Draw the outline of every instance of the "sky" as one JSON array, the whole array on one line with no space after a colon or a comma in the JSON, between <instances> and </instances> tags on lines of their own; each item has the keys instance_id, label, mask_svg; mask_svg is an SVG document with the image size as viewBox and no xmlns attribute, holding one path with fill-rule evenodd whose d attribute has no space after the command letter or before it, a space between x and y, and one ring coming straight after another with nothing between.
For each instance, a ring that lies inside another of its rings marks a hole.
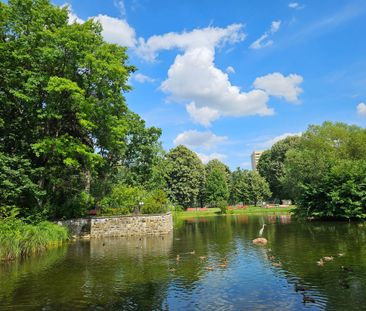
<instances>
[{"instance_id":1,"label":"sky","mask_svg":"<svg viewBox=\"0 0 366 311\"><path fill-rule=\"evenodd\" d=\"M366 127L366 0L338 0L307 1L229 0L225 1L205 0L78 0L52 0L57 5L69 5L69 21L81 23L90 18L98 20L103 26L103 35L106 41L128 47L129 62L139 69L128 81L134 90L125 94L128 106L145 120L148 126L156 126L164 130L161 139L164 149L168 150L180 144L185 145L196 152L204 163L216 157L234 169L238 167L250 169L250 154L255 150L265 150L278 140L290 135L301 135L310 124L320 124L325 121L339 121Z\"/></svg>"}]
</instances>

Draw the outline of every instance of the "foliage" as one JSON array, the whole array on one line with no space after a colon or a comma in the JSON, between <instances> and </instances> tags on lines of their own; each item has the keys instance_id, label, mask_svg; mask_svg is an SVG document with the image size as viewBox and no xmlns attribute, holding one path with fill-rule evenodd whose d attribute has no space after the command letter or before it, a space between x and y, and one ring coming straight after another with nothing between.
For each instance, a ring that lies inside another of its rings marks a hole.
<instances>
[{"instance_id":1,"label":"foliage","mask_svg":"<svg viewBox=\"0 0 366 311\"><path fill-rule=\"evenodd\" d=\"M298 203L298 215L309 217L333 217L356 218L364 217L364 197L365 193L364 184L365 167L364 162L366 158L366 130L355 126L351 126L341 123L334 123L326 122L320 126L310 126L308 131L304 133L298 146L288 151L285 163L285 174L282 180L283 186L292 189L292 194Z\"/></svg>"},{"instance_id":2,"label":"foliage","mask_svg":"<svg viewBox=\"0 0 366 311\"><path fill-rule=\"evenodd\" d=\"M230 172L226 165L225 165L218 160L211 160L206 166L206 171L205 194L205 202L212 206L221 201L226 201L229 196L229 192L228 181Z\"/></svg>"},{"instance_id":3,"label":"foliage","mask_svg":"<svg viewBox=\"0 0 366 311\"><path fill-rule=\"evenodd\" d=\"M13 210L17 210L17 207L21 207L20 214L28 214L31 212L36 213L37 211L38 202L44 194L41 190L38 185L34 183L35 178L37 171L31 167L29 160L14 156L9 156L1 152L0 153L0 218L11 215Z\"/></svg>"},{"instance_id":4,"label":"foliage","mask_svg":"<svg viewBox=\"0 0 366 311\"><path fill-rule=\"evenodd\" d=\"M144 196L143 200L144 204L141 206L140 211L143 214L153 214L164 213L168 211L168 200L166 195L164 191L160 190L155 190L150 192L149 192Z\"/></svg>"},{"instance_id":5,"label":"foliage","mask_svg":"<svg viewBox=\"0 0 366 311\"><path fill-rule=\"evenodd\" d=\"M227 201L223 200L219 201L218 200L217 206L220 210L221 214L226 214L227 212Z\"/></svg>"},{"instance_id":6,"label":"foliage","mask_svg":"<svg viewBox=\"0 0 366 311\"><path fill-rule=\"evenodd\" d=\"M133 212L135 208L139 206L139 202L141 201L144 194L143 190L141 188L137 187L128 186L124 184L117 184L112 190L110 194L102 199L101 203L101 211L103 215L124 215L129 214Z\"/></svg>"},{"instance_id":7,"label":"foliage","mask_svg":"<svg viewBox=\"0 0 366 311\"><path fill-rule=\"evenodd\" d=\"M175 148L170 150L167 156L167 170L166 179L168 195L173 204L179 204L185 208L197 205L200 191L202 189L202 185L204 181L204 168L202 163L195 153L184 146L180 145Z\"/></svg>"},{"instance_id":8,"label":"foliage","mask_svg":"<svg viewBox=\"0 0 366 311\"><path fill-rule=\"evenodd\" d=\"M34 253L39 252L65 241L68 239L68 233L66 228L57 225L46 221L36 224L29 224L19 219L12 217L8 217L0 221L0 260L11 260L21 256L25 256Z\"/></svg>"},{"instance_id":9,"label":"foliage","mask_svg":"<svg viewBox=\"0 0 366 311\"><path fill-rule=\"evenodd\" d=\"M238 167L232 174L230 201L234 204L238 203L253 204L257 205L260 202L266 200L271 196L271 192L268 184L265 179L261 176L255 171L242 170Z\"/></svg>"},{"instance_id":10,"label":"foliage","mask_svg":"<svg viewBox=\"0 0 366 311\"><path fill-rule=\"evenodd\" d=\"M0 115L0 143L1 160L9 169L2 169L0 183L6 182L10 175L16 175L13 185L6 185L10 190L4 205L19 207L23 216L31 215L35 210L50 218L79 216L107 194L118 180L119 173L123 171L123 178L133 185L141 185L152 188L162 180L153 169L157 164L161 148L158 141L162 131L153 127L147 128L144 121L128 109L123 93L131 90L127 83L130 74L136 69L129 65L125 48L104 42L101 34L102 28L98 22L89 20L81 24L68 24L68 9L53 5L47 0L9 0L8 3L0 3Z\"/></svg>"},{"instance_id":11,"label":"foliage","mask_svg":"<svg viewBox=\"0 0 366 311\"><path fill-rule=\"evenodd\" d=\"M258 162L257 169L260 175L265 178L269 185L270 189L272 193L272 198L276 200L285 199L291 199L290 194L285 191L282 186L281 179L284 174L284 163L286 158L286 154L288 150L293 149L300 142L301 138L297 136L291 136L279 141L272 146L270 150L267 150L262 153Z\"/></svg>"}]
</instances>

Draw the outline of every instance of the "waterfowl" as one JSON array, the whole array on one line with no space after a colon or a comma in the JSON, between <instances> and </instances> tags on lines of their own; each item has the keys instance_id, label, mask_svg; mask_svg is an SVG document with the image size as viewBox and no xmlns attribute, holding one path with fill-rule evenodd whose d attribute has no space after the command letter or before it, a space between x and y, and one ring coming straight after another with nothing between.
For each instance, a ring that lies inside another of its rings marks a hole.
<instances>
[{"instance_id":1,"label":"waterfowl","mask_svg":"<svg viewBox=\"0 0 366 311\"><path fill-rule=\"evenodd\" d=\"M338 253L338 255L337 253L338 257L343 257L344 255L344 253Z\"/></svg>"},{"instance_id":2,"label":"waterfowl","mask_svg":"<svg viewBox=\"0 0 366 311\"><path fill-rule=\"evenodd\" d=\"M193 255L195 254L195 250L192 251L187 253Z\"/></svg>"},{"instance_id":3,"label":"waterfowl","mask_svg":"<svg viewBox=\"0 0 366 311\"><path fill-rule=\"evenodd\" d=\"M276 267L281 267L282 265L282 263L280 262L273 262L272 265Z\"/></svg>"},{"instance_id":4,"label":"waterfowl","mask_svg":"<svg viewBox=\"0 0 366 311\"><path fill-rule=\"evenodd\" d=\"M206 270L211 271L215 270L214 269L213 267L206 267Z\"/></svg>"},{"instance_id":5,"label":"waterfowl","mask_svg":"<svg viewBox=\"0 0 366 311\"><path fill-rule=\"evenodd\" d=\"M324 256L323 259L325 261L331 261L335 258L332 256Z\"/></svg>"},{"instance_id":6,"label":"waterfowl","mask_svg":"<svg viewBox=\"0 0 366 311\"><path fill-rule=\"evenodd\" d=\"M200 260L204 260L208 257L204 256L200 256L199 258Z\"/></svg>"},{"instance_id":7,"label":"waterfowl","mask_svg":"<svg viewBox=\"0 0 366 311\"><path fill-rule=\"evenodd\" d=\"M174 268L169 268L170 273L171 272L175 272L177 270Z\"/></svg>"},{"instance_id":8,"label":"waterfowl","mask_svg":"<svg viewBox=\"0 0 366 311\"><path fill-rule=\"evenodd\" d=\"M303 303L309 303L307 302L314 303L316 302L315 299L309 296L306 296L304 293L303 296Z\"/></svg>"},{"instance_id":9,"label":"waterfowl","mask_svg":"<svg viewBox=\"0 0 366 311\"><path fill-rule=\"evenodd\" d=\"M264 238L259 237L259 238L254 239L252 242L253 244L260 245L266 245L268 242L268 240Z\"/></svg>"},{"instance_id":10,"label":"waterfowl","mask_svg":"<svg viewBox=\"0 0 366 311\"><path fill-rule=\"evenodd\" d=\"M317 264L320 266L324 266L324 262L323 259L319 259L321 260L317 261Z\"/></svg>"},{"instance_id":11,"label":"waterfowl","mask_svg":"<svg viewBox=\"0 0 366 311\"><path fill-rule=\"evenodd\" d=\"M180 256L179 253L176 257L176 261L179 261L180 260Z\"/></svg>"}]
</instances>

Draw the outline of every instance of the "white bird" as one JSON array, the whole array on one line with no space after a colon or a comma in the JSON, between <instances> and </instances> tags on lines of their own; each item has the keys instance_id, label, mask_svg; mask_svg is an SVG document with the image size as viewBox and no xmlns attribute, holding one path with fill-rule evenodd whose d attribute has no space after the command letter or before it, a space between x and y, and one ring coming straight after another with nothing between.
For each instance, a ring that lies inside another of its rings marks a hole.
<instances>
[{"instance_id":1,"label":"white bird","mask_svg":"<svg viewBox=\"0 0 366 311\"><path fill-rule=\"evenodd\" d=\"M262 236L265 225L264 223L263 225L259 232L259 236L261 237Z\"/></svg>"}]
</instances>

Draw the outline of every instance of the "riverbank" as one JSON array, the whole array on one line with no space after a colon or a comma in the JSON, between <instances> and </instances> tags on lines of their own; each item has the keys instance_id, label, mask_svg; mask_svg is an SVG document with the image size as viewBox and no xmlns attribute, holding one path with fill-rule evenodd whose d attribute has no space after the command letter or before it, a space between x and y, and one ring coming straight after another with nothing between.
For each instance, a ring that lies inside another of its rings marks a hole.
<instances>
[{"instance_id":1,"label":"riverbank","mask_svg":"<svg viewBox=\"0 0 366 311\"><path fill-rule=\"evenodd\" d=\"M288 213L292 211L296 208L295 206L283 207L274 207L266 208L255 206L250 206L244 209L240 209L228 210L226 215L221 213L219 208L210 208L207 210L188 211L176 212L173 213L173 216L179 218L203 217L216 216L220 215L224 216L229 215L240 215L270 213Z\"/></svg>"},{"instance_id":2,"label":"riverbank","mask_svg":"<svg viewBox=\"0 0 366 311\"><path fill-rule=\"evenodd\" d=\"M19 257L27 256L31 254L38 253L45 250L59 245L68 240L69 236L67 229L47 221L45 221L35 224L29 224L19 219L9 218L7 219L0 220L0 261L9 260L13 260Z\"/></svg>"}]
</instances>

